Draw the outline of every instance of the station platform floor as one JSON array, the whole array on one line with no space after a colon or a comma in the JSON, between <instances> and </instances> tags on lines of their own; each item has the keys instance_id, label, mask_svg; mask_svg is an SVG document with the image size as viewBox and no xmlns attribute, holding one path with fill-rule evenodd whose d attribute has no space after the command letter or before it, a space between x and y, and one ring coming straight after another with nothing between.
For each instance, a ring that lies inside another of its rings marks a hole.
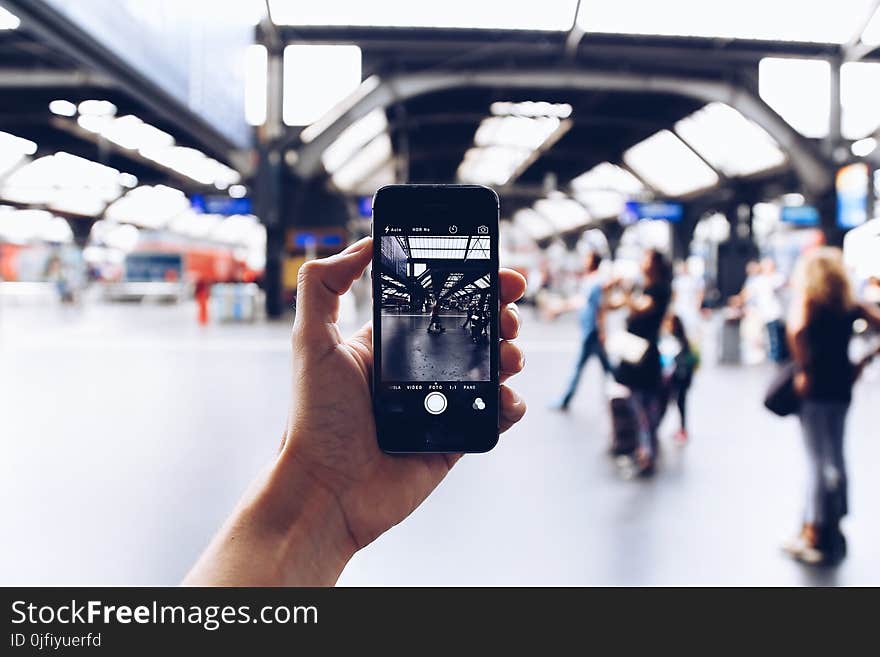
<instances>
[{"instance_id":1,"label":"station platform floor","mask_svg":"<svg viewBox=\"0 0 880 657\"><path fill-rule=\"evenodd\" d=\"M692 395L692 443L681 449L671 445L672 424L663 428L664 461L653 480L626 480L607 454L609 423L597 363L589 365L580 391L566 415L547 410L546 403L559 392L578 348L574 318L548 325L531 319L526 309L521 343L526 353L526 372L513 381L531 407L525 419L490 454L464 457L441 486L415 514L354 557L339 582L348 585L880 585L880 476L880 433L877 428L880 380L862 382L853 405L847 449L851 480L851 515L845 523L851 555L838 569L811 570L785 560L778 548L798 524L802 494L802 458L796 421L773 418L759 403L770 372L767 368L705 366L697 375ZM288 409L289 322L198 327L194 306L90 305L78 308L21 304L0 307L0 559L0 585L165 585L179 582L259 468L274 454Z\"/></svg>"},{"instance_id":2,"label":"station platform floor","mask_svg":"<svg viewBox=\"0 0 880 657\"><path fill-rule=\"evenodd\" d=\"M442 315L440 319L443 332L429 335L430 314L414 314L384 315L382 319L382 369L384 380L391 381L490 381L490 351L485 341L475 344L471 338L470 330L461 327L467 317L463 313Z\"/></svg>"}]
</instances>

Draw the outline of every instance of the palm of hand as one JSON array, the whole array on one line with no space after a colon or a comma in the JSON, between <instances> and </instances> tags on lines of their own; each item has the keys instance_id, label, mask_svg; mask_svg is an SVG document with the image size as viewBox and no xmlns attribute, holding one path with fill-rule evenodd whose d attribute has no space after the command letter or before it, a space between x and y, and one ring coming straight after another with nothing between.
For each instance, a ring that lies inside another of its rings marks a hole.
<instances>
[{"instance_id":1,"label":"palm of hand","mask_svg":"<svg viewBox=\"0 0 880 657\"><path fill-rule=\"evenodd\" d=\"M388 455L379 450L372 412L370 382L372 363L371 328L368 324L349 341L342 341L336 330L335 344L322 353L297 350L304 357L294 364L293 403L289 425L288 437L293 457L302 462L305 470L314 473L314 484L325 488L336 500L345 519L351 537L357 548L364 546L409 515L442 480L459 456L450 454Z\"/></svg>"}]
</instances>

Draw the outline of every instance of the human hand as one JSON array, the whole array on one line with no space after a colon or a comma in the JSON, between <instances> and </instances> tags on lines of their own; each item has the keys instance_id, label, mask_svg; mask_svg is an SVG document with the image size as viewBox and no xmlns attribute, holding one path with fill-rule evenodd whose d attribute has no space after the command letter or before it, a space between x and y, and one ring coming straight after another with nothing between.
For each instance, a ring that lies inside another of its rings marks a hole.
<instances>
[{"instance_id":1,"label":"human hand","mask_svg":"<svg viewBox=\"0 0 880 657\"><path fill-rule=\"evenodd\" d=\"M337 326L339 298L363 272L372 257L372 241L367 237L335 256L306 263L301 269L298 284L298 308L292 335L294 360L291 408L279 455L264 476L256 484L187 579L187 583L232 584L333 584L352 555L410 514L435 489L461 455L450 454L387 455L378 448L371 400L372 328L369 322L350 339L344 341ZM499 273L501 312L500 374L502 382L523 369L523 355L511 341L519 331L519 315L512 302L523 295L526 281L514 271L502 269ZM501 388L501 431L506 430L522 418L526 405L517 394L503 384Z\"/></svg>"},{"instance_id":2,"label":"human hand","mask_svg":"<svg viewBox=\"0 0 880 657\"><path fill-rule=\"evenodd\" d=\"M810 387L810 383L809 378L805 372L801 371L795 373L793 381L794 389L798 396L804 397L809 393Z\"/></svg>"}]
</instances>

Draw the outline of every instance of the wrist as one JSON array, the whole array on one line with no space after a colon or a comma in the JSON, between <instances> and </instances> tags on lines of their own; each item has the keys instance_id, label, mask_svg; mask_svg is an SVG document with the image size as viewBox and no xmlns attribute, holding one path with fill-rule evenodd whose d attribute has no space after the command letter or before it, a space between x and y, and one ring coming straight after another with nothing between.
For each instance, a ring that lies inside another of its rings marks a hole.
<instances>
[{"instance_id":1,"label":"wrist","mask_svg":"<svg viewBox=\"0 0 880 657\"><path fill-rule=\"evenodd\" d=\"M273 465L248 510L265 533L269 545L275 547L267 553L280 586L333 586L343 569L358 548L349 531L344 513L335 495L316 479L315 475L290 451L284 450Z\"/></svg>"},{"instance_id":2,"label":"wrist","mask_svg":"<svg viewBox=\"0 0 880 657\"><path fill-rule=\"evenodd\" d=\"M318 483L313 475L286 449L276 460L252 485L236 509L184 581L188 585L227 586L333 586L357 547L349 533L343 512L332 492Z\"/></svg>"}]
</instances>

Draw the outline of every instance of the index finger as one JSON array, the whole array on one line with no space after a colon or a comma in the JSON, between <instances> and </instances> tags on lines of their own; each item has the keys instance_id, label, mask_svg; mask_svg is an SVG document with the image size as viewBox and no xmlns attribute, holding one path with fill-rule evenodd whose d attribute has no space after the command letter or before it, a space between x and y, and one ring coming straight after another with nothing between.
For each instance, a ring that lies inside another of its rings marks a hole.
<instances>
[{"instance_id":1,"label":"index finger","mask_svg":"<svg viewBox=\"0 0 880 657\"><path fill-rule=\"evenodd\" d=\"M502 305L514 302L522 297L526 288L526 280L522 275L515 271L510 269L503 268L499 270L500 300Z\"/></svg>"}]
</instances>

